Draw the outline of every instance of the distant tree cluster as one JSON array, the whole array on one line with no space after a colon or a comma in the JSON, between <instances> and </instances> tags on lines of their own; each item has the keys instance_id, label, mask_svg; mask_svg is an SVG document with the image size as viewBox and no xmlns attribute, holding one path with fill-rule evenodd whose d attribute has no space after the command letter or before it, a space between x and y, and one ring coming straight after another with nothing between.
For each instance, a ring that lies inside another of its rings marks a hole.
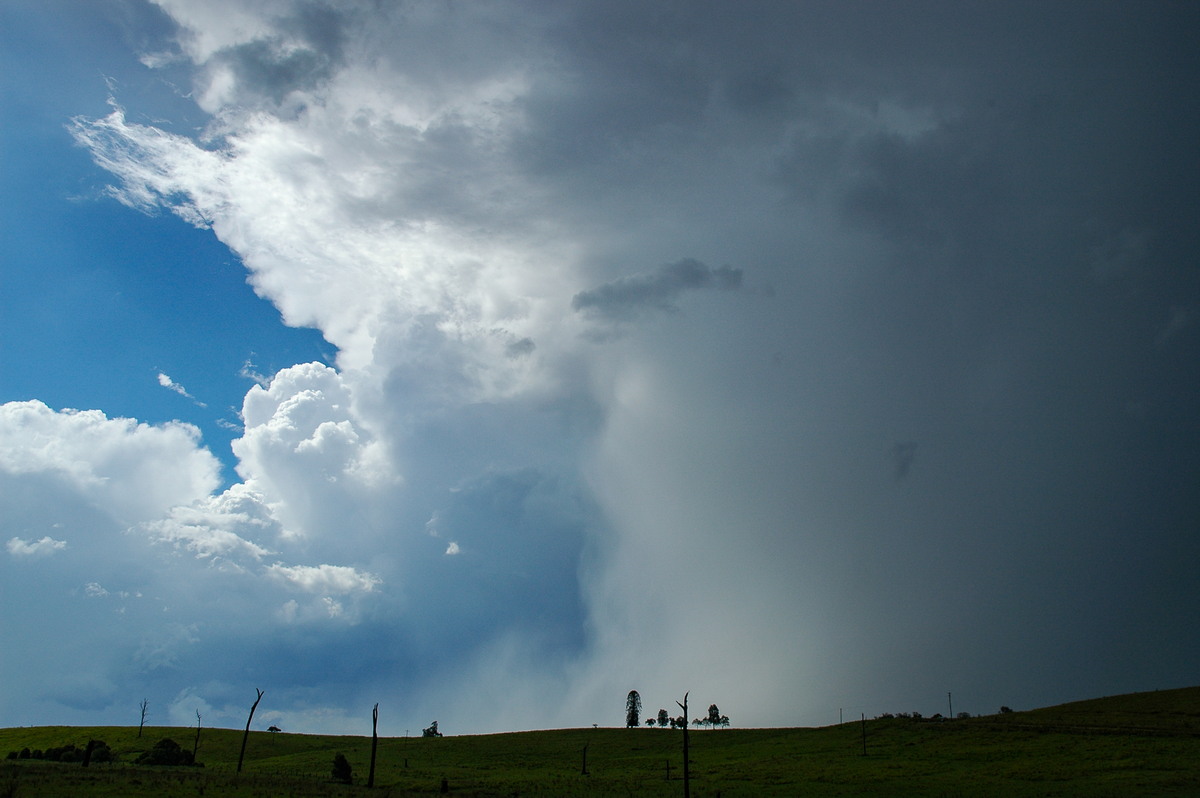
<instances>
[{"instance_id":1,"label":"distant tree cluster","mask_svg":"<svg viewBox=\"0 0 1200 798\"><path fill-rule=\"evenodd\" d=\"M936 713L927 719L919 712L913 712L889 713L885 712L875 718L877 720L897 719L941 721L947 719L940 713ZM966 712L960 712L956 714L956 718L961 719L968 719L972 717L970 713Z\"/></svg>"},{"instance_id":2,"label":"distant tree cluster","mask_svg":"<svg viewBox=\"0 0 1200 798\"><path fill-rule=\"evenodd\" d=\"M79 748L73 744L45 749L46 750L24 748L19 751L10 751L7 755L7 760L18 760L29 759L67 763L108 763L114 761L115 757L106 742L101 741L90 741L86 748Z\"/></svg>"},{"instance_id":3,"label":"distant tree cluster","mask_svg":"<svg viewBox=\"0 0 1200 798\"><path fill-rule=\"evenodd\" d=\"M666 709L660 709L655 717L645 717L644 724L648 727L657 726L661 728L669 727L674 729L685 728L689 725L685 716L672 717ZM691 721L692 725L708 728L728 727L730 723L728 716L722 714L715 703L709 706L707 718L695 718ZM637 725L635 714L631 714L633 703L633 697L637 695L636 691L632 691L627 699L627 727L633 727ZM637 696L637 703L640 708L640 696Z\"/></svg>"},{"instance_id":4,"label":"distant tree cluster","mask_svg":"<svg viewBox=\"0 0 1200 798\"><path fill-rule=\"evenodd\" d=\"M708 709L707 717L703 718L697 718L692 721L694 725L713 728L722 727L720 728L728 727L730 723L728 716L721 714L716 704L712 704Z\"/></svg>"},{"instance_id":5,"label":"distant tree cluster","mask_svg":"<svg viewBox=\"0 0 1200 798\"><path fill-rule=\"evenodd\" d=\"M422 730L422 737L443 737L442 733L438 730L438 722L434 721L431 726Z\"/></svg>"}]
</instances>

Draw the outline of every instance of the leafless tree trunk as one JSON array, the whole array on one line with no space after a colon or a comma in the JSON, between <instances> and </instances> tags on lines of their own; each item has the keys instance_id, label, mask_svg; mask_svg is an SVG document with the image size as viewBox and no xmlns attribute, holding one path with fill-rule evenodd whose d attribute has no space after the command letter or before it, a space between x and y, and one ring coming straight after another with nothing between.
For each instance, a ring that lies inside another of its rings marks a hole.
<instances>
[{"instance_id":1,"label":"leafless tree trunk","mask_svg":"<svg viewBox=\"0 0 1200 798\"><path fill-rule=\"evenodd\" d=\"M378 702L373 706L372 719L372 742L368 781L366 786L370 788L374 787L377 743Z\"/></svg>"},{"instance_id":2,"label":"leafless tree trunk","mask_svg":"<svg viewBox=\"0 0 1200 798\"><path fill-rule=\"evenodd\" d=\"M690 798L690 780L689 757L689 742L687 721L688 715L688 692L685 692L683 703L675 702L680 706L683 711L684 726L683 727L683 768L684 798Z\"/></svg>"},{"instance_id":3,"label":"leafless tree trunk","mask_svg":"<svg viewBox=\"0 0 1200 798\"><path fill-rule=\"evenodd\" d=\"M201 730L201 714L197 708L196 712L197 722L197 729L194 742L193 753L193 761L194 761L198 748Z\"/></svg>"},{"instance_id":4,"label":"leafless tree trunk","mask_svg":"<svg viewBox=\"0 0 1200 798\"><path fill-rule=\"evenodd\" d=\"M139 739L142 735L143 729L147 714L148 704L148 699L144 699L139 705L141 710L138 735Z\"/></svg>"},{"instance_id":5,"label":"leafless tree trunk","mask_svg":"<svg viewBox=\"0 0 1200 798\"><path fill-rule=\"evenodd\" d=\"M242 769L243 763L251 722L255 711L265 692L256 687L257 697L251 708L245 729L236 772L240 773Z\"/></svg>"}]
</instances>

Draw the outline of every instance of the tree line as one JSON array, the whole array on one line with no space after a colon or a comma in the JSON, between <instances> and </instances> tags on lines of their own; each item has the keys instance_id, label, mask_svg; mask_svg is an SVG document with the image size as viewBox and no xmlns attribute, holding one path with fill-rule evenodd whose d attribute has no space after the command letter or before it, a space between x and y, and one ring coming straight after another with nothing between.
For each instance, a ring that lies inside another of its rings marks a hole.
<instances>
[{"instance_id":1,"label":"tree line","mask_svg":"<svg viewBox=\"0 0 1200 798\"><path fill-rule=\"evenodd\" d=\"M660 709L655 717L646 717L643 724L648 727L673 728L685 728L689 725L686 716L672 717L666 709ZM706 718L692 718L691 725L708 728L727 728L730 724L729 716L721 714L717 704L710 704ZM631 690L627 696L626 707L626 727L633 728L641 725L642 700L637 690Z\"/></svg>"}]
</instances>

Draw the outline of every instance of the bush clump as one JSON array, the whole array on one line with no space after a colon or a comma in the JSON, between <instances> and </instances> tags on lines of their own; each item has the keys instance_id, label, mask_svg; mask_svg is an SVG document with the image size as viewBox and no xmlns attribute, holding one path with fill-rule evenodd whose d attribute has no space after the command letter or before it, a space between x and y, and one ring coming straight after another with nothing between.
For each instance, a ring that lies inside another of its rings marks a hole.
<instances>
[{"instance_id":1,"label":"bush clump","mask_svg":"<svg viewBox=\"0 0 1200 798\"><path fill-rule=\"evenodd\" d=\"M168 737L156 742L152 749L143 753L135 760L135 764L141 765L164 766L192 766L203 767L200 763L195 762L192 752L181 748L178 743Z\"/></svg>"},{"instance_id":2,"label":"bush clump","mask_svg":"<svg viewBox=\"0 0 1200 798\"><path fill-rule=\"evenodd\" d=\"M86 748L81 748L73 744L48 748L44 750L31 750L27 747L19 751L10 751L6 758L10 760L27 759L35 759L54 762L69 763L105 763L114 761L115 757L105 741L91 740Z\"/></svg>"},{"instance_id":3,"label":"bush clump","mask_svg":"<svg viewBox=\"0 0 1200 798\"><path fill-rule=\"evenodd\" d=\"M342 753L337 753L334 759L331 773L333 780L346 784L350 784L353 778L351 765Z\"/></svg>"}]
</instances>

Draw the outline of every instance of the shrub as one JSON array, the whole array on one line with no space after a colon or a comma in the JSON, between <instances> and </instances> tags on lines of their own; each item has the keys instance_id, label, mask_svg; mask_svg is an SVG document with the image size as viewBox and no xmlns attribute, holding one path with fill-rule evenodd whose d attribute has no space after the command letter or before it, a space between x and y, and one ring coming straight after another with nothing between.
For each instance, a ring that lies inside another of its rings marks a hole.
<instances>
[{"instance_id":1,"label":"shrub","mask_svg":"<svg viewBox=\"0 0 1200 798\"><path fill-rule=\"evenodd\" d=\"M353 775L351 766L343 753L339 753L334 757L331 774L334 780L347 784L351 784Z\"/></svg>"},{"instance_id":2,"label":"shrub","mask_svg":"<svg viewBox=\"0 0 1200 798\"><path fill-rule=\"evenodd\" d=\"M43 758L49 761L68 762L76 762L81 760L83 754L72 743L65 746L49 748L44 751Z\"/></svg>"},{"instance_id":3,"label":"shrub","mask_svg":"<svg viewBox=\"0 0 1200 798\"><path fill-rule=\"evenodd\" d=\"M196 765L192 752L181 748L173 739L165 738L156 743L152 749L143 753L135 760L135 764L158 766L189 766Z\"/></svg>"},{"instance_id":4,"label":"shrub","mask_svg":"<svg viewBox=\"0 0 1200 798\"><path fill-rule=\"evenodd\" d=\"M85 751L83 751L83 763L85 767L92 763L111 763L115 758L107 743L101 740L90 740Z\"/></svg>"}]
</instances>

